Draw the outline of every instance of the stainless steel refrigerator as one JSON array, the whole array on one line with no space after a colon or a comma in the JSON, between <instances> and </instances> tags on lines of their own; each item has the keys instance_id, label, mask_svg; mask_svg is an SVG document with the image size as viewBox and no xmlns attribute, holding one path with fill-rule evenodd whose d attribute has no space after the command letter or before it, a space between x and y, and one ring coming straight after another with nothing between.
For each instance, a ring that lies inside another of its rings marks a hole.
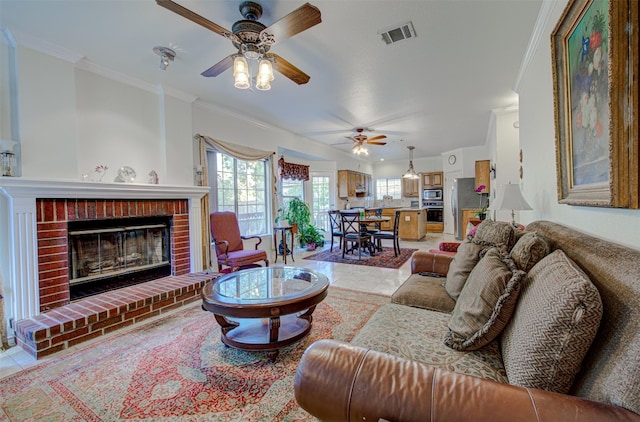
<instances>
[{"instance_id":1,"label":"stainless steel refrigerator","mask_svg":"<svg viewBox=\"0 0 640 422\"><path fill-rule=\"evenodd\" d=\"M453 216L454 228L454 234L456 239L461 240L463 236L466 222L462 221L463 208L478 209L480 199L479 195L475 193L475 178L456 178L453 182L451 196L451 208Z\"/></svg>"}]
</instances>

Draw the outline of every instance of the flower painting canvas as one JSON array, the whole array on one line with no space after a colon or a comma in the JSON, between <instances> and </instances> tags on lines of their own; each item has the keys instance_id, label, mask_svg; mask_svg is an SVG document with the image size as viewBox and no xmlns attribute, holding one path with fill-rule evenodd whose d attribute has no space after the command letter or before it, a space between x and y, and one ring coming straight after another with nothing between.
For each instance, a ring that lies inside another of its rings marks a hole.
<instances>
[{"instance_id":1,"label":"flower painting canvas","mask_svg":"<svg viewBox=\"0 0 640 422\"><path fill-rule=\"evenodd\" d=\"M551 35L558 189L558 201L563 204L589 206L638 208L639 183L638 178L638 161L634 152L638 150L637 127L637 108L638 38L637 31L628 31L630 27L637 27L638 3L613 0L570 0Z\"/></svg>"},{"instance_id":2,"label":"flower painting canvas","mask_svg":"<svg viewBox=\"0 0 640 422\"><path fill-rule=\"evenodd\" d=\"M608 112L609 94L607 53L609 37L608 28L607 1L597 0L592 2L569 36L567 43L567 60L569 81L571 167L573 186L597 183L609 183L609 119Z\"/></svg>"}]
</instances>

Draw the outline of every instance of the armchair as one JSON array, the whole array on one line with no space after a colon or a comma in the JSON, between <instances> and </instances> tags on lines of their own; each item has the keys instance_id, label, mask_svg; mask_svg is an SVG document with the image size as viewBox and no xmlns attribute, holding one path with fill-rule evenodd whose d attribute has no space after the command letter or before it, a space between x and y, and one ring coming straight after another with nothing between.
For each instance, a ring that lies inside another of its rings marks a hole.
<instances>
[{"instance_id":1,"label":"armchair","mask_svg":"<svg viewBox=\"0 0 640 422\"><path fill-rule=\"evenodd\" d=\"M223 265L230 267L230 271L235 271L247 266L254 265L258 262L265 261L265 266L269 266L269 262L266 251L258 249L262 239L258 236L241 236L236 214L228 211L222 212L214 212L210 214L210 228L218 262L218 270L221 271ZM257 239L254 250L244 250L243 240Z\"/></svg>"}]
</instances>

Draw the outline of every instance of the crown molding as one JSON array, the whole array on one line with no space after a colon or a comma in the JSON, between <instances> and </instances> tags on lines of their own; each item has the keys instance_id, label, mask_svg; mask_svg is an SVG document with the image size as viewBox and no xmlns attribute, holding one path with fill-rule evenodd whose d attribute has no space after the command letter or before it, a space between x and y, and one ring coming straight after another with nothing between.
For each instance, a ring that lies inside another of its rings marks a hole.
<instances>
[{"instance_id":1,"label":"crown molding","mask_svg":"<svg viewBox=\"0 0 640 422\"><path fill-rule=\"evenodd\" d=\"M86 59L83 59L76 63L76 68L90 72L118 82L139 88L140 89L160 95L165 94L190 103L192 103L199 97L179 90L150 83L144 81L99 65Z\"/></svg>"},{"instance_id":2,"label":"crown molding","mask_svg":"<svg viewBox=\"0 0 640 422\"><path fill-rule=\"evenodd\" d=\"M529 43L522 59L516 79L513 86L513 90L517 93L519 93L526 73L534 57L543 36L546 36L546 30L549 21L558 2L557 0L543 0L539 13L530 38Z\"/></svg>"},{"instance_id":3,"label":"crown molding","mask_svg":"<svg viewBox=\"0 0 640 422\"><path fill-rule=\"evenodd\" d=\"M84 56L77 52L52 43L18 31L11 31L5 28L5 32L8 31L13 34L16 44L20 45L47 55L55 57L74 64L81 60Z\"/></svg>"}]
</instances>

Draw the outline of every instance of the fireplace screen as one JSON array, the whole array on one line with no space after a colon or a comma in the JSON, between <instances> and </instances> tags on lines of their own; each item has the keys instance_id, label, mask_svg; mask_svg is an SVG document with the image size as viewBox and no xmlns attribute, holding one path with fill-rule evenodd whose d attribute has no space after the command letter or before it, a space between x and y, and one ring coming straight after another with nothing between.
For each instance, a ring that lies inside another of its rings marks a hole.
<instances>
[{"instance_id":1,"label":"fireplace screen","mask_svg":"<svg viewBox=\"0 0 640 422\"><path fill-rule=\"evenodd\" d=\"M69 230L70 270L69 284L84 283L170 265L169 246L169 235L168 222L157 224L146 224Z\"/></svg>"}]
</instances>

